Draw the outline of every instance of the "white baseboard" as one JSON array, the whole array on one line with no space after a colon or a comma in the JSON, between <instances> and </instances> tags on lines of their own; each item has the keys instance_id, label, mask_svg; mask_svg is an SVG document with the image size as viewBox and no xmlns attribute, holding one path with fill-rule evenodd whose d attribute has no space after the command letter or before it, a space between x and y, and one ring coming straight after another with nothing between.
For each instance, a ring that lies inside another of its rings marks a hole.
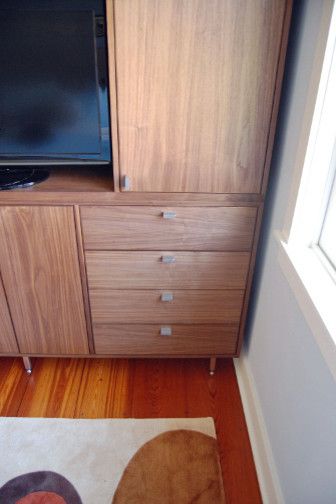
<instances>
[{"instance_id":1,"label":"white baseboard","mask_svg":"<svg viewBox=\"0 0 336 504\"><path fill-rule=\"evenodd\" d=\"M284 500L278 477L268 436L263 416L257 391L255 386L254 379L249 367L246 356L242 353L239 359L234 359L234 363L241 397L248 430L255 464L261 493L264 504L284 504Z\"/></svg>"}]
</instances>

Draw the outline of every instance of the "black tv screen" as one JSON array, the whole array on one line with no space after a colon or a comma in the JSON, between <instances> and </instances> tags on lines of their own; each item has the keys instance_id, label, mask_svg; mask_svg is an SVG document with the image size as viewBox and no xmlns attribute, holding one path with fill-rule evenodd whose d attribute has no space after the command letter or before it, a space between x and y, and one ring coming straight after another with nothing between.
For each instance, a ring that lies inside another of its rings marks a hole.
<instances>
[{"instance_id":1,"label":"black tv screen","mask_svg":"<svg viewBox=\"0 0 336 504\"><path fill-rule=\"evenodd\" d=\"M52 8L43 10L35 9L4 9L0 11L0 159L15 161L34 159L47 160L53 159L99 161L110 161L110 149L105 44L97 35L97 20L94 10L65 10Z\"/></svg>"}]
</instances>

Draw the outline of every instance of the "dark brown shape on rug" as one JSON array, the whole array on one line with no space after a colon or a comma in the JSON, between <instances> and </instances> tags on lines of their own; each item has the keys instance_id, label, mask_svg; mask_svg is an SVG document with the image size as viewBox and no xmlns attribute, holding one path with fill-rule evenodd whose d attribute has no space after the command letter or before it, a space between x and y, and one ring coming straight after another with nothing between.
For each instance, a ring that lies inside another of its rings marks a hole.
<instances>
[{"instance_id":1,"label":"dark brown shape on rug","mask_svg":"<svg viewBox=\"0 0 336 504\"><path fill-rule=\"evenodd\" d=\"M225 504L225 499L216 439L196 431L182 430L165 432L143 445L131 459L122 476L113 499L113 504Z\"/></svg>"}]
</instances>

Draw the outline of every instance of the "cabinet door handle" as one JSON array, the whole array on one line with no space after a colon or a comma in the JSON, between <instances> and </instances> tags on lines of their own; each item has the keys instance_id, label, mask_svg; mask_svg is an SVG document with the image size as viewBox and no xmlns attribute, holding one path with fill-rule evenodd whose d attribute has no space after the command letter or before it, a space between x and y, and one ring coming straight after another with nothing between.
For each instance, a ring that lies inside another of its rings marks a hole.
<instances>
[{"instance_id":1,"label":"cabinet door handle","mask_svg":"<svg viewBox=\"0 0 336 504\"><path fill-rule=\"evenodd\" d=\"M176 217L176 212L172 211L163 211L162 213L162 217L165 219L172 219Z\"/></svg>"},{"instance_id":2,"label":"cabinet door handle","mask_svg":"<svg viewBox=\"0 0 336 504\"><path fill-rule=\"evenodd\" d=\"M163 336L171 336L172 334L172 328L168 326L165 326L160 328L160 335Z\"/></svg>"},{"instance_id":3,"label":"cabinet door handle","mask_svg":"<svg viewBox=\"0 0 336 504\"><path fill-rule=\"evenodd\" d=\"M130 191L131 187L131 184L130 177L126 175L122 177L122 189L125 191Z\"/></svg>"},{"instance_id":4,"label":"cabinet door handle","mask_svg":"<svg viewBox=\"0 0 336 504\"><path fill-rule=\"evenodd\" d=\"M173 293L167 292L165 292L161 294L161 301L164 302L169 302L173 301L174 298Z\"/></svg>"},{"instance_id":5,"label":"cabinet door handle","mask_svg":"<svg viewBox=\"0 0 336 504\"><path fill-rule=\"evenodd\" d=\"M169 255L163 255L161 258L161 262L167 264L171 264L176 262L176 260L175 256Z\"/></svg>"}]
</instances>

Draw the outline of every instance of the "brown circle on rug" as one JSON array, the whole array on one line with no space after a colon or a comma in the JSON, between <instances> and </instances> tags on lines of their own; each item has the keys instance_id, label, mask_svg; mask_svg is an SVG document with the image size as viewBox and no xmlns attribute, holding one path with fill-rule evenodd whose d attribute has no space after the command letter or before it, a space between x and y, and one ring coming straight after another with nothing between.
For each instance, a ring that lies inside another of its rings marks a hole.
<instances>
[{"instance_id":1,"label":"brown circle on rug","mask_svg":"<svg viewBox=\"0 0 336 504\"><path fill-rule=\"evenodd\" d=\"M176 430L163 433L143 445L131 459L124 472L118 486L113 499L113 504L192 504L225 504L225 498L216 439L196 431L182 430Z\"/></svg>"},{"instance_id":2,"label":"brown circle on rug","mask_svg":"<svg viewBox=\"0 0 336 504\"><path fill-rule=\"evenodd\" d=\"M60 496L55 493L51 492L33 492L17 501L16 504L67 504L65 500Z\"/></svg>"}]
</instances>

